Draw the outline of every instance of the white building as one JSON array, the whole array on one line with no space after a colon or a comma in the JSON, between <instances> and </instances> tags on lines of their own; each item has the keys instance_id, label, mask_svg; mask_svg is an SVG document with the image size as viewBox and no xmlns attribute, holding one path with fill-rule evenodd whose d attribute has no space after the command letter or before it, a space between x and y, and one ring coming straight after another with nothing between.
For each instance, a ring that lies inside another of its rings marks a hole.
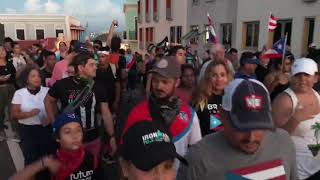
<instances>
[{"instance_id":1,"label":"white building","mask_svg":"<svg viewBox=\"0 0 320 180\"><path fill-rule=\"evenodd\" d=\"M167 36L171 44L182 44L182 35L187 33L187 0L138 0L138 45L140 53L146 53L146 49L150 43L159 43Z\"/></svg>"},{"instance_id":2,"label":"white building","mask_svg":"<svg viewBox=\"0 0 320 180\"><path fill-rule=\"evenodd\" d=\"M61 15L40 15L18 14L0 14L0 19L1 27L4 28L0 32L4 32L4 37L10 37L14 40L35 40L44 39L50 37L57 37L61 34L63 34L64 38L69 41L72 40L79 40L83 33L85 29L81 26L80 21L71 16Z\"/></svg>"},{"instance_id":3,"label":"white building","mask_svg":"<svg viewBox=\"0 0 320 180\"><path fill-rule=\"evenodd\" d=\"M250 50L254 51L261 50L268 40L268 31L267 27L270 11L278 18L278 27L271 37L273 42L288 34L288 44L295 55L300 56L305 54L309 44L313 42L320 48L320 0L231 0L188 0L188 16L187 23L189 36L192 30L197 31L198 36L190 36L184 39L185 44L191 43L193 47L201 52L206 48L206 38L208 38L205 32L208 21L206 13L209 12L214 23L219 42L229 47L234 47L241 51Z\"/></svg>"}]
</instances>

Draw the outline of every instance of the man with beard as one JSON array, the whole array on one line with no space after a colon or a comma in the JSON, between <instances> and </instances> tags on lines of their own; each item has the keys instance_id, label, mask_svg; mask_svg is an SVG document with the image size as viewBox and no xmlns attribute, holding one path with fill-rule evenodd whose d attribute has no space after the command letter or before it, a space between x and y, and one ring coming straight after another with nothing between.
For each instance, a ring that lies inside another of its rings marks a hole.
<instances>
[{"instance_id":1,"label":"man with beard","mask_svg":"<svg viewBox=\"0 0 320 180\"><path fill-rule=\"evenodd\" d=\"M275 129L271 115L271 106L268 91L261 82L253 79L235 79L226 87L222 102L221 119L225 130L205 137L198 143L190 148L186 158L190 166L181 165L177 176L177 180L189 180L234 179L298 179L296 169L295 150L292 142L287 132L280 129Z\"/></svg>"},{"instance_id":2,"label":"man with beard","mask_svg":"<svg viewBox=\"0 0 320 180\"><path fill-rule=\"evenodd\" d=\"M132 126L137 123L143 121L148 121L153 123L155 127L159 127L168 130L177 150L179 154L183 155L188 151L188 146L194 144L201 139L201 134L198 117L193 109L174 94L179 85L180 81L180 65L174 57L163 57L155 62L154 68L150 71L152 74L152 79L151 83L152 91L150 97L146 100L139 104L129 113L129 117L125 123L122 133L123 135ZM122 142L122 137L121 139L120 145ZM179 165L177 163L175 167Z\"/></svg>"}]
</instances>

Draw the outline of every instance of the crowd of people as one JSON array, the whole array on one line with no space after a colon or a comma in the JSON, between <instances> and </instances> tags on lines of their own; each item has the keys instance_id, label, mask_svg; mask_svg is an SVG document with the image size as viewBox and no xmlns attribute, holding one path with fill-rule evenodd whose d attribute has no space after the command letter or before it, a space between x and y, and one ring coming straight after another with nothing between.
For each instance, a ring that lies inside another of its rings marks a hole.
<instances>
[{"instance_id":1,"label":"crowd of people","mask_svg":"<svg viewBox=\"0 0 320 180\"><path fill-rule=\"evenodd\" d=\"M64 41L59 42L57 50L51 51L39 44L35 44L26 52L22 51L19 44L7 37L0 48L0 141L9 140L19 142L24 156L25 168L12 176L11 180L34 179L76 180L95 179L163 180L256 179L320 179L320 155L311 150L310 145L319 146L320 118L320 86L318 68L320 61L319 51L312 45L306 57L296 58L288 47L283 59L271 59L265 55L268 50L260 52L242 52L240 58L236 48L225 49L222 44L213 44L200 55L189 47L177 46L169 47L150 45L147 54L132 53L130 49L120 49L121 38L111 36L115 26L111 25L106 47L100 40L83 43L74 40L69 43ZM7 118L14 133L14 137L7 137L3 130L8 128Z\"/></svg>"}]
</instances>

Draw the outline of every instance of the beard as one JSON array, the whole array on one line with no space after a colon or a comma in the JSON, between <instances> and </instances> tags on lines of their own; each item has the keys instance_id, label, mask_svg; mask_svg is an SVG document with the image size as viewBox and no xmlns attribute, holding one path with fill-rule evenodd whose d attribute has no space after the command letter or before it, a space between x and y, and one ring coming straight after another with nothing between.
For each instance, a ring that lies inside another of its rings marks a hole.
<instances>
[{"instance_id":1,"label":"beard","mask_svg":"<svg viewBox=\"0 0 320 180\"><path fill-rule=\"evenodd\" d=\"M158 100L163 101L170 101L171 98L175 96L175 89L172 89L171 91L167 93L161 90L153 90L153 94Z\"/></svg>"}]
</instances>

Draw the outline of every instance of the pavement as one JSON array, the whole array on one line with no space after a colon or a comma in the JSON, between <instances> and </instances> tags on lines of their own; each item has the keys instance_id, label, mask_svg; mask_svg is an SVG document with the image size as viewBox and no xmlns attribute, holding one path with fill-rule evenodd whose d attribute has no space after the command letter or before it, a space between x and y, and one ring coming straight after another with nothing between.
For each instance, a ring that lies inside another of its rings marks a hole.
<instances>
[{"instance_id":1,"label":"pavement","mask_svg":"<svg viewBox=\"0 0 320 180\"><path fill-rule=\"evenodd\" d=\"M0 176L0 180L6 180L16 172L24 168L24 161L22 152L19 143L16 142L12 140L13 134L11 127L9 123L5 123L9 126L9 130L5 130L6 135L8 138L0 143L0 170L1 174Z\"/></svg>"}]
</instances>

